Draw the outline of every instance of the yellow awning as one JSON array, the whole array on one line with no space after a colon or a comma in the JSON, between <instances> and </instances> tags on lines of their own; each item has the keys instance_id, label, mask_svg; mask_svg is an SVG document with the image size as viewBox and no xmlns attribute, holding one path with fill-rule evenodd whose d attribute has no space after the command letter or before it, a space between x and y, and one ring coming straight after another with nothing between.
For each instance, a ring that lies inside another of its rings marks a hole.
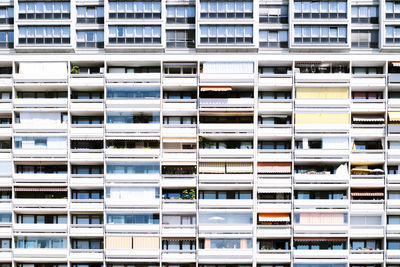
<instances>
[{"instance_id":1,"label":"yellow awning","mask_svg":"<svg viewBox=\"0 0 400 267\"><path fill-rule=\"evenodd\" d=\"M400 121L400 111L391 111L387 112L389 113L389 120L392 121Z\"/></svg>"},{"instance_id":2,"label":"yellow awning","mask_svg":"<svg viewBox=\"0 0 400 267\"><path fill-rule=\"evenodd\" d=\"M303 87L305 88L297 88L296 91L296 98L303 99L345 99L349 98L348 88L333 88L335 87L329 88L309 88Z\"/></svg>"},{"instance_id":3,"label":"yellow awning","mask_svg":"<svg viewBox=\"0 0 400 267\"><path fill-rule=\"evenodd\" d=\"M350 117L348 113L299 113L295 114L295 123L298 124L349 124L350 122Z\"/></svg>"}]
</instances>

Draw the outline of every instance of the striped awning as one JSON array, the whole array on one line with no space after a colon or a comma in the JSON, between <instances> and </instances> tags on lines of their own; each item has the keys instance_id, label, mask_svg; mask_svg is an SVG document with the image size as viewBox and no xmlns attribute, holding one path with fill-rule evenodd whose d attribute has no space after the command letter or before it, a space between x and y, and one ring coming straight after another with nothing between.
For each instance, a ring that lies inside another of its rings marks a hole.
<instances>
[{"instance_id":1,"label":"striped awning","mask_svg":"<svg viewBox=\"0 0 400 267\"><path fill-rule=\"evenodd\" d=\"M156 136L137 136L127 137L123 136L125 137L108 137L105 139L110 140L151 140L160 140L160 137Z\"/></svg>"},{"instance_id":2,"label":"striped awning","mask_svg":"<svg viewBox=\"0 0 400 267\"><path fill-rule=\"evenodd\" d=\"M384 122L384 118L380 117L353 117L353 121L356 122Z\"/></svg>"},{"instance_id":3,"label":"striped awning","mask_svg":"<svg viewBox=\"0 0 400 267\"><path fill-rule=\"evenodd\" d=\"M227 162L226 165L226 172L229 173L252 173L253 171L253 164L250 162Z\"/></svg>"},{"instance_id":4,"label":"striped awning","mask_svg":"<svg viewBox=\"0 0 400 267\"><path fill-rule=\"evenodd\" d=\"M259 214L258 216L258 220L261 222L290 222L290 218L289 214Z\"/></svg>"},{"instance_id":5,"label":"striped awning","mask_svg":"<svg viewBox=\"0 0 400 267\"><path fill-rule=\"evenodd\" d=\"M319 65L322 63L320 62L314 61L310 61L308 62L296 62L295 64L296 66L301 65Z\"/></svg>"},{"instance_id":6,"label":"striped awning","mask_svg":"<svg viewBox=\"0 0 400 267\"><path fill-rule=\"evenodd\" d=\"M103 139L103 137L71 137L70 140L73 141L102 141Z\"/></svg>"},{"instance_id":7,"label":"striped awning","mask_svg":"<svg viewBox=\"0 0 400 267\"><path fill-rule=\"evenodd\" d=\"M162 165L167 166L191 166L196 165L196 161L162 161Z\"/></svg>"},{"instance_id":8,"label":"striped awning","mask_svg":"<svg viewBox=\"0 0 400 267\"><path fill-rule=\"evenodd\" d=\"M294 241L297 242L333 242L337 241L340 242L347 241L347 239L345 238L295 238Z\"/></svg>"},{"instance_id":9,"label":"striped awning","mask_svg":"<svg viewBox=\"0 0 400 267\"><path fill-rule=\"evenodd\" d=\"M394 67L400 67L400 61L393 61L391 62Z\"/></svg>"},{"instance_id":10,"label":"striped awning","mask_svg":"<svg viewBox=\"0 0 400 267\"><path fill-rule=\"evenodd\" d=\"M12 191L11 187L0 187L0 191L4 192L5 191Z\"/></svg>"},{"instance_id":11,"label":"striped awning","mask_svg":"<svg viewBox=\"0 0 400 267\"><path fill-rule=\"evenodd\" d=\"M382 192L351 192L351 196L384 196L384 193Z\"/></svg>"},{"instance_id":12,"label":"striped awning","mask_svg":"<svg viewBox=\"0 0 400 267\"><path fill-rule=\"evenodd\" d=\"M15 191L32 192L36 191L41 192L64 192L68 191L68 188L66 187L15 187Z\"/></svg>"},{"instance_id":13,"label":"striped awning","mask_svg":"<svg viewBox=\"0 0 400 267\"><path fill-rule=\"evenodd\" d=\"M400 121L400 111L390 111L388 112L389 118L389 120L392 121Z\"/></svg>"},{"instance_id":14,"label":"striped awning","mask_svg":"<svg viewBox=\"0 0 400 267\"><path fill-rule=\"evenodd\" d=\"M291 189L289 188L259 188L258 191L258 193L291 193Z\"/></svg>"},{"instance_id":15,"label":"striped awning","mask_svg":"<svg viewBox=\"0 0 400 267\"><path fill-rule=\"evenodd\" d=\"M200 89L201 92L210 91L232 91L232 87L230 86L201 86Z\"/></svg>"},{"instance_id":16,"label":"striped awning","mask_svg":"<svg viewBox=\"0 0 400 267\"><path fill-rule=\"evenodd\" d=\"M199 173L204 173L204 174L208 173L212 173L221 174L225 173L225 163L223 162L202 162L200 163L199 164Z\"/></svg>"},{"instance_id":17,"label":"striped awning","mask_svg":"<svg viewBox=\"0 0 400 267\"><path fill-rule=\"evenodd\" d=\"M276 162L272 163L262 162L260 163L259 161L257 169L258 173L270 173L268 174L277 173L291 173L291 163L286 163Z\"/></svg>"}]
</instances>

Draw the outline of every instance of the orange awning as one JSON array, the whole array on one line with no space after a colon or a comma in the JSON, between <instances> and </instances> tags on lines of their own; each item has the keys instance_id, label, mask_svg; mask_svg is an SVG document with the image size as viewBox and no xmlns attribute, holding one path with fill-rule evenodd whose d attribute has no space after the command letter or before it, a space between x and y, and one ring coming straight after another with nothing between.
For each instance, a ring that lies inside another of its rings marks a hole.
<instances>
[{"instance_id":1,"label":"orange awning","mask_svg":"<svg viewBox=\"0 0 400 267\"><path fill-rule=\"evenodd\" d=\"M384 193L382 192L353 192L352 191L351 196L384 196Z\"/></svg>"},{"instance_id":2,"label":"orange awning","mask_svg":"<svg viewBox=\"0 0 400 267\"><path fill-rule=\"evenodd\" d=\"M232 91L232 87L230 86L201 86L200 89L201 92L210 91Z\"/></svg>"},{"instance_id":3,"label":"orange awning","mask_svg":"<svg viewBox=\"0 0 400 267\"><path fill-rule=\"evenodd\" d=\"M290 222L290 218L289 214L271 213L267 213L269 214L259 214L258 216L258 220L261 222Z\"/></svg>"}]
</instances>

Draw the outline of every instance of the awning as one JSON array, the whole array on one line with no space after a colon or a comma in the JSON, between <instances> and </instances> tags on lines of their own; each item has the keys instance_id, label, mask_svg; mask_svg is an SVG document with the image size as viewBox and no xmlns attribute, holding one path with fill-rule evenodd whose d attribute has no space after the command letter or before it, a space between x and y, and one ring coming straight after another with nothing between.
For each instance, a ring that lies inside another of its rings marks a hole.
<instances>
[{"instance_id":1,"label":"awning","mask_svg":"<svg viewBox=\"0 0 400 267\"><path fill-rule=\"evenodd\" d=\"M12 191L11 187L0 187L0 191L4 191L2 192L7 191Z\"/></svg>"},{"instance_id":2,"label":"awning","mask_svg":"<svg viewBox=\"0 0 400 267\"><path fill-rule=\"evenodd\" d=\"M164 137L163 140L164 143L192 143L197 141L196 137Z\"/></svg>"},{"instance_id":3,"label":"awning","mask_svg":"<svg viewBox=\"0 0 400 267\"><path fill-rule=\"evenodd\" d=\"M400 121L400 112L398 111L389 111L388 114L389 116L389 120L392 121Z\"/></svg>"},{"instance_id":4,"label":"awning","mask_svg":"<svg viewBox=\"0 0 400 267\"><path fill-rule=\"evenodd\" d=\"M217 91L215 92L222 91L232 91L232 87L230 86L201 86L200 89L201 92L210 91Z\"/></svg>"},{"instance_id":5,"label":"awning","mask_svg":"<svg viewBox=\"0 0 400 267\"><path fill-rule=\"evenodd\" d=\"M162 238L163 242L165 240L180 241L192 241L196 240L195 238L187 237L176 237L178 238L172 237L164 237Z\"/></svg>"},{"instance_id":6,"label":"awning","mask_svg":"<svg viewBox=\"0 0 400 267\"><path fill-rule=\"evenodd\" d=\"M391 62L394 67L400 67L400 61L394 61L392 62Z\"/></svg>"},{"instance_id":7,"label":"awning","mask_svg":"<svg viewBox=\"0 0 400 267\"><path fill-rule=\"evenodd\" d=\"M301 65L320 65L321 63L322 62L318 62L314 61L315 62L309 61L311 62L295 62L295 64L296 66Z\"/></svg>"},{"instance_id":8,"label":"awning","mask_svg":"<svg viewBox=\"0 0 400 267\"><path fill-rule=\"evenodd\" d=\"M360 172L367 173L371 173L372 171L371 169L361 168L354 168L350 170L352 171L350 172Z\"/></svg>"},{"instance_id":9,"label":"awning","mask_svg":"<svg viewBox=\"0 0 400 267\"><path fill-rule=\"evenodd\" d=\"M278 115L273 114L269 115L261 115L262 118L286 118L290 115Z\"/></svg>"},{"instance_id":10,"label":"awning","mask_svg":"<svg viewBox=\"0 0 400 267\"><path fill-rule=\"evenodd\" d=\"M289 188L259 188L258 191L258 193L291 193L291 189Z\"/></svg>"},{"instance_id":11,"label":"awning","mask_svg":"<svg viewBox=\"0 0 400 267\"><path fill-rule=\"evenodd\" d=\"M64 192L68 191L68 188L66 187L15 187L15 191L30 192L38 191L41 192Z\"/></svg>"},{"instance_id":12,"label":"awning","mask_svg":"<svg viewBox=\"0 0 400 267\"><path fill-rule=\"evenodd\" d=\"M340 242L347 241L347 239L345 238L295 238L294 241L297 242L333 242L337 241Z\"/></svg>"},{"instance_id":13,"label":"awning","mask_svg":"<svg viewBox=\"0 0 400 267\"><path fill-rule=\"evenodd\" d=\"M261 222L290 222L290 218L289 214L259 214L258 216L258 220Z\"/></svg>"},{"instance_id":14,"label":"awning","mask_svg":"<svg viewBox=\"0 0 400 267\"><path fill-rule=\"evenodd\" d=\"M196 165L197 162L195 161L162 161L162 165L167 166L191 166Z\"/></svg>"},{"instance_id":15,"label":"awning","mask_svg":"<svg viewBox=\"0 0 400 267\"><path fill-rule=\"evenodd\" d=\"M384 122L384 118L380 117L353 117L353 122Z\"/></svg>"},{"instance_id":16,"label":"awning","mask_svg":"<svg viewBox=\"0 0 400 267\"><path fill-rule=\"evenodd\" d=\"M101 137L71 137L70 140L73 141L101 141L105 138Z\"/></svg>"},{"instance_id":17,"label":"awning","mask_svg":"<svg viewBox=\"0 0 400 267\"><path fill-rule=\"evenodd\" d=\"M382 192L351 192L351 196L384 196L384 193Z\"/></svg>"},{"instance_id":18,"label":"awning","mask_svg":"<svg viewBox=\"0 0 400 267\"><path fill-rule=\"evenodd\" d=\"M279 163L281 162L272 163L260 162L262 163L258 163L258 165L257 172L260 173L291 173L291 163Z\"/></svg>"},{"instance_id":19,"label":"awning","mask_svg":"<svg viewBox=\"0 0 400 267\"><path fill-rule=\"evenodd\" d=\"M106 140L160 140L160 137L156 136L139 136L127 137L123 136L125 137L107 137Z\"/></svg>"},{"instance_id":20,"label":"awning","mask_svg":"<svg viewBox=\"0 0 400 267\"><path fill-rule=\"evenodd\" d=\"M208 173L221 174L225 173L225 163L221 162L203 162L199 163L199 173L203 173L204 174Z\"/></svg>"},{"instance_id":21,"label":"awning","mask_svg":"<svg viewBox=\"0 0 400 267\"><path fill-rule=\"evenodd\" d=\"M252 173L253 171L253 164L250 162L230 162L226 163L226 172L229 173Z\"/></svg>"}]
</instances>

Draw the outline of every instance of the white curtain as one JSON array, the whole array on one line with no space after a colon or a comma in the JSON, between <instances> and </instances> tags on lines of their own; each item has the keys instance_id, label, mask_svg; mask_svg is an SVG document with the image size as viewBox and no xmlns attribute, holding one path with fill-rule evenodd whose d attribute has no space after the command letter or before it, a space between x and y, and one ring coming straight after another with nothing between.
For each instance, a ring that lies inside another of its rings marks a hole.
<instances>
[{"instance_id":1,"label":"white curtain","mask_svg":"<svg viewBox=\"0 0 400 267\"><path fill-rule=\"evenodd\" d=\"M44 75L42 74L50 75L54 74L59 75L67 75L67 62L21 62L19 68L19 73L22 74L39 74Z\"/></svg>"},{"instance_id":2,"label":"white curtain","mask_svg":"<svg viewBox=\"0 0 400 267\"><path fill-rule=\"evenodd\" d=\"M21 112L20 115L20 123L27 123L40 125L43 124L56 124L61 123L61 114L59 113L43 113Z\"/></svg>"},{"instance_id":3,"label":"white curtain","mask_svg":"<svg viewBox=\"0 0 400 267\"><path fill-rule=\"evenodd\" d=\"M47 148L52 149L66 149L67 147L67 141L66 137L48 137L47 140Z\"/></svg>"},{"instance_id":4,"label":"white curtain","mask_svg":"<svg viewBox=\"0 0 400 267\"><path fill-rule=\"evenodd\" d=\"M204 62L203 65L203 73L232 73L245 74L249 74L253 73L253 62Z\"/></svg>"},{"instance_id":5,"label":"white curtain","mask_svg":"<svg viewBox=\"0 0 400 267\"><path fill-rule=\"evenodd\" d=\"M322 148L325 149L348 149L348 138L346 137L323 137L322 140Z\"/></svg>"},{"instance_id":6,"label":"white curtain","mask_svg":"<svg viewBox=\"0 0 400 267\"><path fill-rule=\"evenodd\" d=\"M145 202L152 201L158 198L158 189L154 187L110 187L106 189L110 192L107 194L110 199L116 200L120 200L136 202L141 203Z\"/></svg>"}]
</instances>

